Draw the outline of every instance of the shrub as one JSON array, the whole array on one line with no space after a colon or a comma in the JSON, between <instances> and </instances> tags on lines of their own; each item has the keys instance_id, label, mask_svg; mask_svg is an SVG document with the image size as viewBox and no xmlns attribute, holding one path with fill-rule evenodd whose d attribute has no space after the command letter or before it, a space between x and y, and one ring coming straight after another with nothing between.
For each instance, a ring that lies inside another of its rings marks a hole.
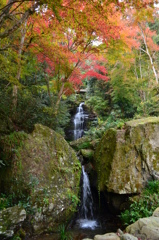
<instances>
[{"instance_id":1,"label":"shrub","mask_svg":"<svg viewBox=\"0 0 159 240\"><path fill-rule=\"evenodd\" d=\"M140 195L141 196L131 197L130 200L132 202L129 208L123 212L122 212L120 216L125 225L128 225L135 222L136 221L140 218L147 217L151 216L153 212L159 205L159 181L150 181L147 186Z\"/></svg>"},{"instance_id":2,"label":"shrub","mask_svg":"<svg viewBox=\"0 0 159 240\"><path fill-rule=\"evenodd\" d=\"M73 239L71 233L67 232L66 226L63 224L59 226L60 240L72 240Z\"/></svg>"}]
</instances>

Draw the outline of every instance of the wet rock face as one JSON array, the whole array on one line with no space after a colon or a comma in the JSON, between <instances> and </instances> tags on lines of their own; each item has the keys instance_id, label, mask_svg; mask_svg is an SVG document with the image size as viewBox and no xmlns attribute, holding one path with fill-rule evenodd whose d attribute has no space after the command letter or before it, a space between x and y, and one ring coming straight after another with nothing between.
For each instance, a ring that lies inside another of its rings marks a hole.
<instances>
[{"instance_id":1,"label":"wet rock face","mask_svg":"<svg viewBox=\"0 0 159 240\"><path fill-rule=\"evenodd\" d=\"M21 145L15 152L12 169L10 171L10 191L21 192L28 195L30 199L31 209L33 213L31 220L33 231L38 234L44 232L57 230L59 225L69 220L78 202L78 196L81 171L81 166L77 158L75 153L62 136L47 127L40 125L36 125L33 133L28 135Z\"/></svg>"},{"instance_id":2,"label":"wet rock face","mask_svg":"<svg viewBox=\"0 0 159 240\"><path fill-rule=\"evenodd\" d=\"M0 239L8 239L14 236L15 230L17 231L18 227L19 229L22 223L26 218L26 211L20 207L16 206L15 206L2 210L4 211L0 211Z\"/></svg>"},{"instance_id":3,"label":"wet rock face","mask_svg":"<svg viewBox=\"0 0 159 240\"><path fill-rule=\"evenodd\" d=\"M154 117L152 118L148 118L131 121L126 123L124 129L122 130L109 129L105 134L98 145L95 152L95 166L98 176L98 184L101 191L107 190L105 191L121 194L127 194L140 193L143 188L148 180L155 179L159 179L159 118Z\"/></svg>"}]
</instances>

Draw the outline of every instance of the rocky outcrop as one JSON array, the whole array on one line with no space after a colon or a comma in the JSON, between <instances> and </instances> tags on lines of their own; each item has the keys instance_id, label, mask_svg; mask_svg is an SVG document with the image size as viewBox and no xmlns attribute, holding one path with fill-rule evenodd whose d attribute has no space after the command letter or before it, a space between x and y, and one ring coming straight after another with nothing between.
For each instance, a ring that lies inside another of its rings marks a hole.
<instances>
[{"instance_id":1,"label":"rocky outcrop","mask_svg":"<svg viewBox=\"0 0 159 240\"><path fill-rule=\"evenodd\" d=\"M81 149L81 153L84 159L88 159L88 161L89 161L93 158L94 152L92 149Z\"/></svg>"},{"instance_id":2,"label":"rocky outcrop","mask_svg":"<svg viewBox=\"0 0 159 240\"><path fill-rule=\"evenodd\" d=\"M97 144L99 140L93 139L87 136L83 136L83 137L78 139L71 142L70 141L70 146L76 151L81 163L85 165L86 164L92 162L92 160L94 156L94 152Z\"/></svg>"},{"instance_id":3,"label":"rocky outcrop","mask_svg":"<svg viewBox=\"0 0 159 240\"><path fill-rule=\"evenodd\" d=\"M146 240L149 239L154 240L158 240L159 238L159 209L156 209L153 214L153 216L146 218L142 218L137 221L126 228L126 232L133 234L133 235L142 240Z\"/></svg>"},{"instance_id":4,"label":"rocky outcrop","mask_svg":"<svg viewBox=\"0 0 159 240\"><path fill-rule=\"evenodd\" d=\"M153 118L148 118L131 121L125 124L124 129L120 130L110 129L105 133L98 145L95 152L95 160L94 164L98 175L98 189L119 194L129 194L140 193L146 184L148 180L155 179L159 179L159 118L155 117L151 117Z\"/></svg>"},{"instance_id":5,"label":"rocky outcrop","mask_svg":"<svg viewBox=\"0 0 159 240\"><path fill-rule=\"evenodd\" d=\"M94 150L97 144L98 140L94 139L91 138L87 136L83 136L83 137L78 139L71 142L70 143L71 147L77 151L79 151L83 149L89 149Z\"/></svg>"},{"instance_id":6,"label":"rocky outcrop","mask_svg":"<svg viewBox=\"0 0 159 240\"><path fill-rule=\"evenodd\" d=\"M26 211L20 207L16 206L2 210L4 211L0 211L0 239L6 239L10 238L14 236L15 231L19 231L18 230L21 226L21 225L26 218Z\"/></svg>"},{"instance_id":7,"label":"rocky outcrop","mask_svg":"<svg viewBox=\"0 0 159 240\"><path fill-rule=\"evenodd\" d=\"M31 222L34 232L38 234L43 232L52 231L56 231L59 225L69 220L77 206L78 200L79 185L81 172L81 166L77 158L75 153L62 136L47 127L40 125L36 125L33 133L28 135L21 142L17 136L18 144L14 150L14 155L12 161L12 168L8 170L5 169L6 174L3 174L4 191L7 187L7 191L14 192L17 196L21 194L26 195L26 199L28 198L32 214L31 218ZM18 137L21 133L17 133ZM9 141L5 141L6 145ZM9 175L7 171L9 171ZM1 185L2 187L2 180Z\"/></svg>"}]
</instances>

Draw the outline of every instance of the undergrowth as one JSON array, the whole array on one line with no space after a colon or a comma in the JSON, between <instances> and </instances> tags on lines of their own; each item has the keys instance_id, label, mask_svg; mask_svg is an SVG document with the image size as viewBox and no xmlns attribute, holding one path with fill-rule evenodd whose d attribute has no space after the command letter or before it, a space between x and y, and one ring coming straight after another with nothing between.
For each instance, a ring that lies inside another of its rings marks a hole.
<instances>
[{"instance_id":1,"label":"undergrowth","mask_svg":"<svg viewBox=\"0 0 159 240\"><path fill-rule=\"evenodd\" d=\"M120 217L124 224L127 225L131 224L138 220L140 218L148 217L152 216L152 215L154 211L159 205L159 181L149 181L147 186L139 196L133 197L130 198L131 203L130 208L121 213Z\"/></svg>"}]
</instances>

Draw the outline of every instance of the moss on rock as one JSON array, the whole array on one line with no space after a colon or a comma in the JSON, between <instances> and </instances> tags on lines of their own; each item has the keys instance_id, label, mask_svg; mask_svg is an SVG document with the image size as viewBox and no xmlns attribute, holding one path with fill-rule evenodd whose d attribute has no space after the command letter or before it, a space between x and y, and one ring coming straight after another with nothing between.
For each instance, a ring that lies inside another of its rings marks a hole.
<instances>
[{"instance_id":1,"label":"moss on rock","mask_svg":"<svg viewBox=\"0 0 159 240\"><path fill-rule=\"evenodd\" d=\"M14 234L20 227L22 222L26 219L26 211L20 207L18 206L14 206L0 211L0 239L10 239Z\"/></svg>"},{"instance_id":2,"label":"moss on rock","mask_svg":"<svg viewBox=\"0 0 159 240\"><path fill-rule=\"evenodd\" d=\"M59 224L63 223L69 220L71 215L75 211L78 201L79 186L81 171L81 167L75 153L62 136L49 128L41 125L36 125L33 133L28 135L21 146L17 147L12 160L14 164L12 164L10 184L10 191L14 191L16 195L19 192L27 193L30 197L31 204L34 211L34 216L32 216L32 223L34 231L38 233L51 230L56 231Z\"/></svg>"},{"instance_id":3,"label":"moss on rock","mask_svg":"<svg viewBox=\"0 0 159 240\"><path fill-rule=\"evenodd\" d=\"M90 160L93 158L94 152L92 149L81 149L81 153L84 158Z\"/></svg>"},{"instance_id":4,"label":"moss on rock","mask_svg":"<svg viewBox=\"0 0 159 240\"><path fill-rule=\"evenodd\" d=\"M95 152L95 163L96 169L98 173L98 181L100 190L105 190L116 193L125 194L140 193L142 189L146 184L148 180L153 179L158 179L159 173L159 118L153 117L155 118L150 118L131 121L126 123L123 130L108 130L103 137L100 142Z\"/></svg>"},{"instance_id":5,"label":"moss on rock","mask_svg":"<svg viewBox=\"0 0 159 240\"><path fill-rule=\"evenodd\" d=\"M140 125L144 125L150 123L155 124L159 123L159 117L148 117L146 118L138 119L130 121L125 124L126 126L135 127Z\"/></svg>"},{"instance_id":6,"label":"moss on rock","mask_svg":"<svg viewBox=\"0 0 159 240\"><path fill-rule=\"evenodd\" d=\"M93 140L87 136L83 136L83 137L78 139L71 142L70 141L70 146L77 151L78 151L82 149L94 149L96 145L96 141L95 140L91 141Z\"/></svg>"},{"instance_id":7,"label":"moss on rock","mask_svg":"<svg viewBox=\"0 0 159 240\"><path fill-rule=\"evenodd\" d=\"M116 130L114 129L109 129L104 135L101 140L95 152L95 168L97 169L98 175L99 177L98 178L99 182L98 182L100 190L101 191L107 188L107 184L109 180L109 178L111 171L112 162L116 147Z\"/></svg>"}]
</instances>

